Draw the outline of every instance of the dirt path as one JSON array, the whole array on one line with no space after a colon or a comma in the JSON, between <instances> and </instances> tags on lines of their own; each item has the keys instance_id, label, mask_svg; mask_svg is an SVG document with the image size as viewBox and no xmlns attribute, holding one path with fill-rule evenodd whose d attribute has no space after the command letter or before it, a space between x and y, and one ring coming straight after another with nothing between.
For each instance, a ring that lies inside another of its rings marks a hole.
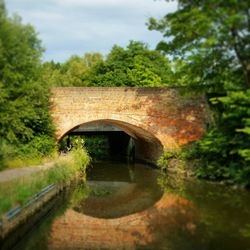
<instances>
[{"instance_id":1,"label":"dirt path","mask_svg":"<svg viewBox=\"0 0 250 250\"><path fill-rule=\"evenodd\" d=\"M9 169L1 171L0 174L0 183L2 183L10 181L20 177L34 173L50 168L54 163L54 161L46 163L40 165L27 167L13 169Z\"/></svg>"}]
</instances>

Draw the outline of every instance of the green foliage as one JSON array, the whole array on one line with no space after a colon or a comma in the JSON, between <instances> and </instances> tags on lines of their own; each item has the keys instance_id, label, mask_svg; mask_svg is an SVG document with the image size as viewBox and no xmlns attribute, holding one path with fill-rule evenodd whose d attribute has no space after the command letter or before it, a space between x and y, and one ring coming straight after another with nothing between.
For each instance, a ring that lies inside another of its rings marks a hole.
<instances>
[{"instance_id":1,"label":"green foliage","mask_svg":"<svg viewBox=\"0 0 250 250\"><path fill-rule=\"evenodd\" d=\"M240 234L244 237L246 238L250 238L250 224L246 224L244 228L240 230Z\"/></svg>"},{"instance_id":2,"label":"green foliage","mask_svg":"<svg viewBox=\"0 0 250 250\"><path fill-rule=\"evenodd\" d=\"M224 0L194 1L179 0L178 10L165 16L162 20L150 19L148 24L150 29L161 31L166 39L158 44L157 49L172 56L173 79L178 85L185 86L187 92L193 92L202 91L206 93L214 113L214 124L211 124L207 132L202 140L194 144L193 148L185 152L186 156L200 159L196 170L199 177L215 180L222 180L231 183L241 183L245 185L250 185L250 71L250 53L249 46L250 42L249 11L249 1L234 0L225 2Z\"/></svg>"},{"instance_id":3,"label":"green foliage","mask_svg":"<svg viewBox=\"0 0 250 250\"><path fill-rule=\"evenodd\" d=\"M85 181L85 174L86 168L90 161L88 154L82 149L74 149L70 154L66 156L62 159L58 159L51 168L21 178L15 179L12 181L0 183L0 215L12 208L16 206L25 204L29 198L33 195L38 192L43 188L51 184L65 183L69 181L73 178L81 173Z\"/></svg>"},{"instance_id":4,"label":"green foliage","mask_svg":"<svg viewBox=\"0 0 250 250\"><path fill-rule=\"evenodd\" d=\"M109 154L109 146L108 137L103 135L94 135L96 136L84 137L85 145L86 148L91 157L95 160L98 160L107 158Z\"/></svg>"},{"instance_id":5,"label":"green foliage","mask_svg":"<svg viewBox=\"0 0 250 250\"><path fill-rule=\"evenodd\" d=\"M195 144L196 150L194 155L197 157L202 154L202 160L201 164L197 169L198 176L210 179L215 179L226 180L230 182L242 183L246 185L249 185L250 169L250 135L248 132L250 127L248 118L250 115L250 90L244 91L236 91L229 93L226 97L216 98L218 102L222 103L224 107L216 123L214 128L209 130L203 140ZM213 102L215 102L214 98Z\"/></svg>"},{"instance_id":6,"label":"green foliage","mask_svg":"<svg viewBox=\"0 0 250 250\"><path fill-rule=\"evenodd\" d=\"M150 19L148 25L150 29L160 31L166 39L158 44L157 48L164 53L172 55L173 59L178 59L184 61L182 74L187 76L185 86L198 89L205 89L206 92L211 92L224 93L225 89L234 88L243 88L250 87L250 78L249 60L250 56L249 47L250 40L249 31L249 1L242 1L238 0L226 2L223 0L211 0L193 1L179 0L178 10L168 14L163 18L158 21L153 18Z\"/></svg>"},{"instance_id":7,"label":"green foliage","mask_svg":"<svg viewBox=\"0 0 250 250\"><path fill-rule=\"evenodd\" d=\"M109 195L112 194L111 190L107 189L109 188L99 187L93 187L92 189L91 187L90 194L91 195L95 197L104 197Z\"/></svg>"},{"instance_id":8,"label":"green foliage","mask_svg":"<svg viewBox=\"0 0 250 250\"><path fill-rule=\"evenodd\" d=\"M75 55L71 56L65 63L45 62L42 67L42 71L41 75L40 80L42 84L46 84L51 87L61 86L65 87L72 86L87 86L91 85L89 79L90 72L94 66L98 63L103 61L102 55L98 53L87 53L82 57Z\"/></svg>"},{"instance_id":9,"label":"green foliage","mask_svg":"<svg viewBox=\"0 0 250 250\"><path fill-rule=\"evenodd\" d=\"M1 145L0 162L2 163L0 166L0 170L7 168L14 168L26 166L30 166L43 163L44 161L48 160L54 156L56 152L56 147L55 142L53 138L46 135L41 135L43 136L38 136L34 137L31 141L25 144L21 144L11 145L7 143L2 142Z\"/></svg>"},{"instance_id":10,"label":"green foliage","mask_svg":"<svg viewBox=\"0 0 250 250\"><path fill-rule=\"evenodd\" d=\"M49 154L55 150L55 144L54 139L46 135L43 135L38 137L38 136L33 138L31 141L26 144L22 144L18 146L18 147L16 150L17 155L24 156L28 155L37 156L43 157Z\"/></svg>"},{"instance_id":11,"label":"green foliage","mask_svg":"<svg viewBox=\"0 0 250 250\"><path fill-rule=\"evenodd\" d=\"M0 70L0 76L1 88L4 92L1 96L0 116L0 136L7 139L11 143L16 142L20 140L24 141L28 140L33 136L33 132L29 125L32 123L33 118L37 118L34 110L34 106L38 105L35 98L38 98L38 103L43 100L38 96L42 93L37 93L36 91L39 87L37 83L35 82L39 63L40 52L33 48L40 46L39 41L35 39L35 34L33 30L30 26L24 26L21 24L19 19L7 19L4 23L0 23L0 42L1 46L0 53ZM30 40L33 41L30 45ZM33 101L36 103L33 105Z\"/></svg>"},{"instance_id":12,"label":"green foliage","mask_svg":"<svg viewBox=\"0 0 250 250\"><path fill-rule=\"evenodd\" d=\"M108 137L104 135L82 136L84 135L72 135L68 136L65 136L62 140L59 145L59 150L65 152L69 151L73 148L85 148L93 160L97 160L107 158L109 154L109 146Z\"/></svg>"},{"instance_id":13,"label":"green foliage","mask_svg":"<svg viewBox=\"0 0 250 250\"><path fill-rule=\"evenodd\" d=\"M89 80L91 86L130 86L149 87L156 86L167 85L171 84L169 81L171 70L169 61L162 54L158 52L153 50L149 50L147 46L141 42L131 41L125 49L116 45L112 49L105 60L96 64L93 68L90 75Z\"/></svg>"},{"instance_id":14,"label":"green foliage","mask_svg":"<svg viewBox=\"0 0 250 250\"><path fill-rule=\"evenodd\" d=\"M88 185L84 182L79 183L81 184L77 183L77 186L73 189L73 193L71 189L70 191L71 191L70 197L69 204L70 207L74 207L76 206L81 202L88 198L90 193L90 189Z\"/></svg>"},{"instance_id":15,"label":"green foliage","mask_svg":"<svg viewBox=\"0 0 250 250\"><path fill-rule=\"evenodd\" d=\"M41 79L41 82L47 84L52 87L55 86L103 86L107 87L112 86L154 86L167 85L171 84L169 80L171 73L171 66L167 58L157 51L148 49L146 45L140 42L131 41L125 49L119 46L115 45L104 61L102 54L94 53L86 53L83 57L73 56L64 63L60 64L61 63L48 62L43 64Z\"/></svg>"},{"instance_id":16,"label":"green foliage","mask_svg":"<svg viewBox=\"0 0 250 250\"><path fill-rule=\"evenodd\" d=\"M171 149L173 150L165 150L158 160L157 163L157 164L161 169L162 170L167 170L169 166L170 161L173 159L179 159L180 157L180 151L176 149Z\"/></svg>"},{"instance_id":17,"label":"green foliage","mask_svg":"<svg viewBox=\"0 0 250 250\"><path fill-rule=\"evenodd\" d=\"M20 17L16 16L11 18L7 16L3 1L1 1L0 16L0 143L1 150L0 161L1 168L5 159L10 156L15 157L20 153L32 152L33 150L42 154L49 154L53 149L53 144L49 137L52 138L54 131L48 109L49 109L48 101L49 97L49 93L47 85L41 85L39 78L41 64L40 60L43 50L40 41L37 37L36 33L31 25L23 25Z\"/></svg>"}]
</instances>

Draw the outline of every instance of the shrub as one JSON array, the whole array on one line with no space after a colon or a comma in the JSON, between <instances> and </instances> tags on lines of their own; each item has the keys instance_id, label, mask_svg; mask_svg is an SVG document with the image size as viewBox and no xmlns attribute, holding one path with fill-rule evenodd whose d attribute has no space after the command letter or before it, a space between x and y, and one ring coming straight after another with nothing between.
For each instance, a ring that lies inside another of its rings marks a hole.
<instances>
[{"instance_id":1,"label":"shrub","mask_svg":"<svg viewBox=\"0 0 250 250\"><path fill-rule=\"evenodd\" d=\"M157 164L162 170L167 170L170 162L170 160L175 159L180 159L180 151L177 149L168 149L170 150L165 150L161 157L158 159Z\"/></svg>"}]
</instances>

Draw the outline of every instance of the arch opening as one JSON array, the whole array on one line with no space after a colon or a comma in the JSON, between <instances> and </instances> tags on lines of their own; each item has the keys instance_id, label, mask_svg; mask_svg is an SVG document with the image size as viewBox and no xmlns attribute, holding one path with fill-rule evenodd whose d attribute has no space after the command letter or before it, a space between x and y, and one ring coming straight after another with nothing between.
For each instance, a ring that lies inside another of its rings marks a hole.
<instances>
[{"instance_id":1,"label":"arch opening","mask_svg":"<svg viewBox=\"0 0 250 250\"><path fill-rule=\"evenodd\" d=\"M101 136L106 137L106 143L108 143L109 157L112 158L117 157L121 157L129 159L133 159L136 161L147 162L145 163L156 164L157 160L163 151L163 145L156 136L149 132L137 126L118 120L103 119L101 120L96 120L76 125L59 138L59 143L66 136L70 137L76 135L82 135L86 137L92 138L97 135ZM100 148L96 148L96 150L100 150Z\"/></svg>"}]
</instances>

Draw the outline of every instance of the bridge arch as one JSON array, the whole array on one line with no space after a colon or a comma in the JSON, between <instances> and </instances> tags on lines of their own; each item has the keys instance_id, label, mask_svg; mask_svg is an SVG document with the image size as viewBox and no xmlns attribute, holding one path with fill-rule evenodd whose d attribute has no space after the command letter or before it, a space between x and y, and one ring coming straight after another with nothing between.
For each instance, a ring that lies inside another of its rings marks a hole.
<instances>
[{"instance_id":1,"label":"bridge arch","mask_svg":"<svg viewBox=\"0 0 250 250\"><path fill-rule=\"evenodd\" d=\"M100 119L78 124L70 129L71 130L67 131L58 138L59 141L65 136L75 131L76 129L83 128L86 126L97 125L111 125L118 128L124 132L132 138L133 138L135 145L135 157L137 160L141 160L146 162L153 163L156 161L163 152L164 147L160 140L153 134L146 130L135 125L122 121L110 119Z\"/></svg>"},{"instance_id":2,"label":"bridge arch","mask_svg":"<svg viewBox=\"0 0 250 250\"><path fill-rule=\"evenodd\" d=\"M94 87L90 88L82 87L61 87L52 89L51 98L51 114L56 127L56 138L57 142L64 135L76 127L82 124L87 124L98 121L106 122L119 127L124 131L137 139L137 155L155 161L162 150L170 148L177 148L182 145L201 138L205 130L209 115L205 98L201 96L182 96L177 88L169 87L137 88L121 87L113 88L104 88Z\"/></svg>"}]
</instances>

